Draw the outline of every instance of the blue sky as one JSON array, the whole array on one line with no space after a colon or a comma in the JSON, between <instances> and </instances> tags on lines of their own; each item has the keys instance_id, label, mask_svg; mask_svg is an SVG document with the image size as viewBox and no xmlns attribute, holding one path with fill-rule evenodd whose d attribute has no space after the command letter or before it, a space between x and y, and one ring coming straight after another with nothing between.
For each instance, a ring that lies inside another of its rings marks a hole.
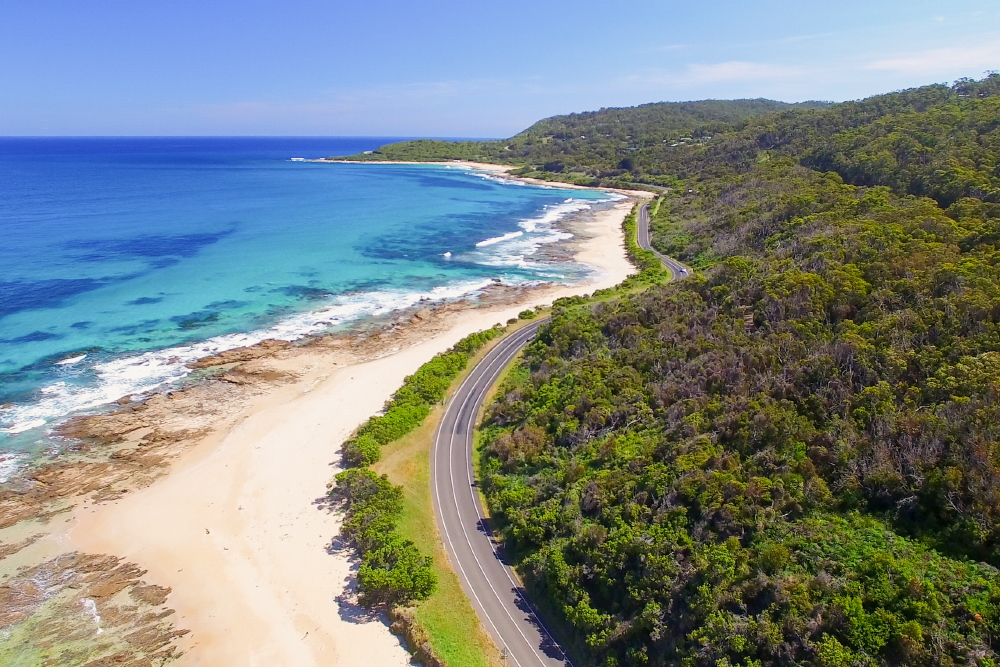
<instances>
[{"instance_id":1,"label":"blue sky","mask_svg":"<svg viewBox=\"0 0 1000 667\"><path fill-rule=\"evenodd\" d=\"M505 137L548 115L657 101L751 97L798 101L807 99L844 100L1000 69L1000 4L993 0L842 0L838 2L763 0L682 2L501 0L456 2L397 0L217 1L3 0L0 4L0 135L359 135Z\"/></svg>"}]
</instances>

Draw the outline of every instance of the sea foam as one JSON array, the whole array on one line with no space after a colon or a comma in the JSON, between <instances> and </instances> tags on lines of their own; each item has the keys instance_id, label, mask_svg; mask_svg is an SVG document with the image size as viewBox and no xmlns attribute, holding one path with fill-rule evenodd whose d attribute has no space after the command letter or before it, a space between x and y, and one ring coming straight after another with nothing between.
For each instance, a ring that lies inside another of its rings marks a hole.
<instances>
[{"instance_id":1,"label":"sea foam","mask_svg":"<svg viewBox=\"0 0 1000 667\"><path fill-rule=\"evenodd\" d=\"M491 245L512 239L523 235L524 231L517 231L502 235L502 236L492 238L476 243L476 247L482 247Z\"/></svg>"},{"instance_id":2,"label":"sea foam","mask_svg":"<svg viewBox=\"0 0 1000 667\"><path fill-rule=\"evenodd\" d=\"M0 451L0 483L5 483L20 469L23 457L20 453Z\"/></svg>"},{"instance_id":3,"label":"sea foam","mask_svg":"<svg viewBox=\"0 0 1000 667\"><path fill-rule=\"evenodd\" d=\"M77 363L85 359L87 355L83 354L62 360L63 361L56 362L56 365L72 365Z\"/></svg>"},{"instance_id":4,"label":"sea foam","mask_svg":"<svg viewBox=\"0 0 1000 667\"><path fill-rule=\"evenodd\" d=\"M472 295L496 282L490 278L442 286L426 291L382 291L339 297L326 307L296 315L267 328L252 332L221 335L197 343L124 356L96 363L89 369L96 377L96 382L78 386L60 380L39 389L40 397L30 404L16 405L0 410L1 432L13 435L40 428L69 414L88 410L109 404L124 396L146 393L182 379L192 371L186 365L200 358L235 348L253 345L267 339L291 341L326 331L333 327L366 317L377 316L404 309L426 300L441 301ZM5 463L0 462L0 474Z\"/></svg>"},{"instance_id":5,"label":"sea foam","mask_svg":"<svg viewBox=\"0 0 1000 667\"><path fill-rule=\"evenodd\" d=\"M558 222L575 213L591 209L597 201L569 198L558 204L545 206L541 215L519 221L518 225L522 230L487 239L476 244L477 249L473 261L487 266L537 270L544 269L543 264L529 259L545 245L567 240L573 238L573 234L556 226ZM489 250L477 250L485 248Z\"/></svg>"},{"instance_id":6,"label":"sea foam","mask_svg":"<svg viewBox=\"0 0 1000 667\"><path fill-rule=\"evenodd\" d=\"M445 299L472 293L499 278L509 285L580 279L586 268L543 258L540 247L571 236L554 223L572 210L609 197L596 193L569 193L552 184L539 193L521 182L475 171L451 172L422 168L432 181L411 178L414 167L353 169L288 161L288 155L337 154L337 149L313 149L297 140L272 153L257 140L149 141L103 140L101 162L80 162L76 140L66 141L66 160L35 160L33 152L0 155L0 166L35 171L29 187L5 193L5 203L23 220L25 233L11 236L26 242L2 247L8 274L39 288L65 276L91 275L95 278L57 282L65 295L40 307L23 298L20 311L5 318L3 372L13 371L0 410L0 478L42 449L59 450L46 431L75 413L97 409L127 395L139 395L160 389L190 374L186 364L201 357L268 338L293 340L362 318L414 305L422 299ZM500 224L495 213L509 206L538 211L534 203L550 205L517 225ZM365 290L326 297L312 286L360 286ZM129 154L138 147L151 157L146 169L136 170ZM480 225L455 229L453 215L467 217ZM454 197L463 180L478 181L475 188ZM265 317L284 317L273 325L249 324ZM201 169L206 152L220 167ZM285 316L309 301L313 311ZM40 205L39 191L47 194L49 207ZM386 197L387 180L399 196ZM220 237L204 230L233 229ZM403 280L419 287L393 287ZM260 326L248 333L222 333ZM177 169L178 164L198 165L193 169ZM96 143L86 140L87 156ZM371 148L353 145L349 153ZM83 217L65 213L80 208Z\"/></svg>"}]
</instances>

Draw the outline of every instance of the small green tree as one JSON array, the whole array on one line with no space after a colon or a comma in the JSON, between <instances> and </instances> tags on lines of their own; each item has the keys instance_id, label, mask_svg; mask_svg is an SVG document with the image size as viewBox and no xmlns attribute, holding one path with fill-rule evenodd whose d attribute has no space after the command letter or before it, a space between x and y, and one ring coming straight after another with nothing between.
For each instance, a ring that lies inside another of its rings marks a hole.
<instances>
[{"instance_id":1,"label":"small green tree","mask_svg":"<svg viewBox=\"0 0 1000 667\"><path fill-rule=\"evenodd\" d=\"M430 557L421 556L413 542L393 532L381 547L366 553L358 573L359 602L366 607L389 607L397 605L404 605L414 600L426 599L433 591L436 584L436 578L431 568L432 562Z\"/></svg>"}]
</instances>

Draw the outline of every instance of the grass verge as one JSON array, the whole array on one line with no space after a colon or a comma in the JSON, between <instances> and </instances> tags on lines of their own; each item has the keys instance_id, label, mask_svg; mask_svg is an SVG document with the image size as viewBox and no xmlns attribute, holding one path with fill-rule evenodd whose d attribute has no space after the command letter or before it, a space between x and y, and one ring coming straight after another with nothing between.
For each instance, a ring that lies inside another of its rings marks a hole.
<instances>
[{"instance_id":1,"label":"grass verge","mask_svg":"<svg viewBox=\"0 0 1000 667\"><path fill-rule=\"evenodd\" d=\"M499 653L491 639L482 627L451 566L439 534L433 509L430 470L430 455L434 432L445 408L437 405L422 426L399 440L384 446L381 460L372 467L377 473L387 475L391 482L403 488L403 511L396 529L402 536L413 541L422 553L431 555L438 585L430 597L416 605L414 617L427 633L435 654L447 664L456 667L494 667L501 664Z\"/></svg>"},{"instance_id":2,"label":"grass verge","mask_svg":"<svg viewBox=\"0 0 1000 667\"><path fill-rule=\"evenodd\" d=\"M433 507L430 471L430 456L435 431L445 409L439 403L419 427L402 438L382 446L380 460L370 467L379 474L385 474L393 484L403 488L403 510L396 527L401 536L414 542L421 553L431 555L438 586L429 598L416 604L414 608L415 619L426 632L436 656L451 667L502 667L502 662L498 649L481 624L457 577L452 568L439 533ZM476 353L448 389L447 396L451 396L472 369L500 339L496 339ZM531 322L521 321L508 328L508 335Z\"/></svg>"}]
</instances>

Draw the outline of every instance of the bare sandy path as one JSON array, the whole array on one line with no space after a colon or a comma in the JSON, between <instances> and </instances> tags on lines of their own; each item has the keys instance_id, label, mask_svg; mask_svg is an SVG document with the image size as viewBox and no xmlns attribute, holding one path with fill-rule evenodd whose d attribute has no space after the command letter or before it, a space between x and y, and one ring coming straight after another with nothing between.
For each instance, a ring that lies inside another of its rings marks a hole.
<instances>
[{"instance_id":1,"label":"bare sandy path","mask_svg":"<svg viewBox=\"0 0 1000 667\"><path fill-rule=\"evenodd\" d=\"M177 665L299 667L330 665L369 667L407 665L410 657L384 623L364 619L358 608L338 601L352 577L348 552L330 548L341 518L321 505L323 490L335 472L341 442L365 419L378 411L409 373L465 336L513 316L524 307L550 303L553 299L613 286L635 271L625 255L620 223L632 204L626 201L595 217L587 231L594 237L582 244L577 259L601 269L591 284L533 292L515 306L472 309L461 315L449 330L380 359L346 367L305 371L301 380L258 398L237 426L191 449L174 464L168 476L113 503L78 508L67 537L72 547L86 552L116 554L148 570L145 580L174 588L168 603L177 610L175 625L193 630L179 645L186 652Z\"/></svg>"}]
</instances>

